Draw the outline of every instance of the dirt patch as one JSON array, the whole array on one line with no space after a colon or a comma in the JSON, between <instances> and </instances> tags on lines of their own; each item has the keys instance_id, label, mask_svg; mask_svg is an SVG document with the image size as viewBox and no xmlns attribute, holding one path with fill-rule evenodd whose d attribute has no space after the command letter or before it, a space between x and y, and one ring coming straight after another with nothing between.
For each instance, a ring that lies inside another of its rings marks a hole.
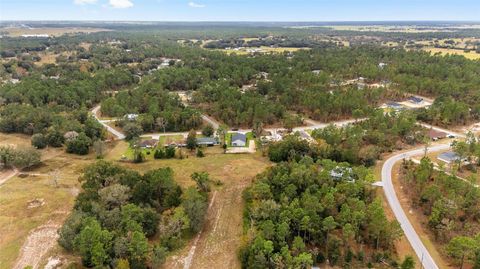
<instances>
[{"instance_id":1,"label":"dirt patch","mask_svg":"<svg viewBox=\"0 0 480 269\"><path fill-rule=\"evenodd\" d=\"M49 257L47 263L44 268L45 269L55 269L61 267L64 263L64 259L60 257Z\"/></svg>"},{"instance_id":2,"label":"dirt patch","mask_svg":"<svg viewBox=\"0 0 480 269\"><path fill-rule=\"evenodd\" d=\"M42 198L35 198L35 199L28 201L28 203L27 208L30 209L40 207L44 205L45 203L44 199Z\"/></svg>"},{"instance_id":3,"label":"dirt patch","mask_svg":"<svg viewBox=\"0 0 480 269\"><path fill-rule=\"evenodd\" d=\"M14 269L22 269L27 266L31 266L35 269L39 268L39 265L43 257L51 248L55 246L58 236L57 230L61 227L58 224L49 223L32 230L21 248L19 258L15 264Z\"/></svg>"}]
</instances>

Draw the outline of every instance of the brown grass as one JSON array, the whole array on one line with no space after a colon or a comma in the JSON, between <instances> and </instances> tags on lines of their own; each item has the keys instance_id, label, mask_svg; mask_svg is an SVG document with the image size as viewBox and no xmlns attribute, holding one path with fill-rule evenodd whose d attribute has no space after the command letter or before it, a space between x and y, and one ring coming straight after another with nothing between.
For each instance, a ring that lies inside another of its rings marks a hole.
<instances>
[{"instance_id":1,"label":"brown grass","mask_svg":"<svg viewBox=\"0 0 480 269\"><path fill-rule=\"evenodd\" d=\"M12 268L20 253L20 249L32 230L46 224L61 225L71 209L76 195L80 187L77 179L81 172L82 168L91 162L91 156L85 157L78 157L64 153L62 149L48 149L42 151L43 165L25 173L36 174L23 177L15 176L0 186L0 268ZM0 134L0 143L5 144L13 143L22 146L30 145L30 140L27 136L19 135L10 135ZM29 201L36 198L44 199L45 205L33 208L27 208ZM52 177L52 171L59 170L59 187L54 187Z\"/></svg>"},{"instance_id":2,"label":"brown grass","mask_svg":"<svg viewBox=\"0 0 480 269\"><path fill-rule=\"evenodd\" d=\"M60 36L64 34L79 33L91 33L107 31L112 31L108 29L99 28L81 27L43 27L30 29L14 27L6 27L4 28L0 28L0 31L6 32L10 36L16 37L24 35L47 34L53 36Z\"/></svg>"},{"instance_id":3,"label":"brown grass","mask_svg":"<svg viewBox=\"0 0 480 269\"><path fill-rule=\"evenodd\" d=\"M475 52L475 51L466 52L463 50L456 49L436 48L435 48L428 47L423 49L430 52L433 54L439 53L439 54L443 56L448 54L453 55L459 55L463 56L468 59L473 60L475 60L480 59L480 54Z\"/></svg>"}]
</instances>

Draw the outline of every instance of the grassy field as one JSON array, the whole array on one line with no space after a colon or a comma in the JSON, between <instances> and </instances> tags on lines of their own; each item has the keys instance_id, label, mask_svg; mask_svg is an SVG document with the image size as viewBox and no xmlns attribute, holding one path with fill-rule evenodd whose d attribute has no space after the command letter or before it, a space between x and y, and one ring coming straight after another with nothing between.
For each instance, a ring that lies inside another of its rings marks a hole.
<instances>
[{"instance_id":1,"label":"grassy field","mask_svg":"<svg viewBox=\"0 0 480 269\"><path fill-rule=\"evenodd\" d=\"M40 61L36 62L35 61L35 65L40 66L46 64L55 64L57 63L56 58L59 56L63 56L67 57L72 55L72 52L66 52L58 54L51 52L41 52L36 54L41 58Z\"/></svg>"},{"instance_id":2,"label":"grassy field","mask_svg":"<svg viewBox=\"0 0 480 269\"><path fill-rule=\"evenodd\" d=\"M465 57L468 59L475 60L480 59L480 54L473 51L467 52L466 52L463 50L455 49L435 48L428 47L423 49L430 52L433 54L439 53L440 55L444 55L451 54L460 55Z\"/></svg>"},{"instance_id":3,"label":"grassy field","mask_svg":"<svg viewBox=\"0 0 480 269\"><path fill-rule=\"evenodd\" d=\"M39 167L12 178L0 186L0 268L12 268L20 255L27 261L38 256L44 250L48 252L47 243L55 244L55 237L48 241L48 229L35 230L45 225L54 232L56 227L61 225L71 209L75 198L79 191L78 177L85 166L93 161L91 156L79 157L64 153L62 149L47 149L42 151L43 164ZM30 146L30 138L22 135L8 135L0 134L0 144L8 144L13 143L20 146ZM43 238L41 242L30 241L30 249L20 250L28 238ZM56 188L53 183L53 173L56 169L59 184ZM35 206L34 198L43 201L43 205ZM39 252L30 254L28 251Z\"/></svg>"},{"instance_id":4,"label":"grassy field","mask_svg":"<svg viewBox=\"0 0 480 269\"><path fill-rule=\"evenodd\" d=\"M53 36L60 36L64 34L75 33L92 33L106 31L112 31L108 29L97 28L83 27L57 27L59 28L51 27L47 27L35 28L27 29L29 28L9 27L4 28L0 28L0 31L5 32L10 36L15 37L26 35L45 34Z\"/></svg>"}]
</instances>

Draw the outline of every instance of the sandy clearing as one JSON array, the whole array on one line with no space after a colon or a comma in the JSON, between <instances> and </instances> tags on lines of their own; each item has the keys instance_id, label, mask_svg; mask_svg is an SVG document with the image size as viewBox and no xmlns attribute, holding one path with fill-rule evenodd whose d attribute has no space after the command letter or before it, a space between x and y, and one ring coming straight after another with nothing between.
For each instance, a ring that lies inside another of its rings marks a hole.
<instances>
[{"instance_id":1,"label":"sandy clearing","mask_svg":"<svg viewBox=\"0 0 480 269\"><path fill-rule=\"evenodd\" d=\"M51 248L55 246L58 236L57 230L61 227L59 224L48 223L31 231L28 237L24 243L20 251L19 257L15 264L14 269L22 269L27 266L31 266L35 269L39 268L40 263L42 259L48 252Z\"/></svg>"}]
</instances>

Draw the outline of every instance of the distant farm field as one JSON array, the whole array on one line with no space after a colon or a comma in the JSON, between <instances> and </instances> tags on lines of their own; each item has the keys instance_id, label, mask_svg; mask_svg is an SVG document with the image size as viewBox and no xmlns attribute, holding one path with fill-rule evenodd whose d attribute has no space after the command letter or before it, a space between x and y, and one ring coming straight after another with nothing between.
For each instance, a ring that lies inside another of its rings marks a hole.
<instances>
[{"instance_id":1,"label":"distant farm field","mask_svg":"<svg viewBox=\"0 0 480 269\"><path fill-rule=\"evenodd\" d=\"M53 36L60 36L64 34L75 33L91 33L107 31L112 31L108 29L99 28L81 27L59 27L57 28L51 27L32 28L8 27L4 28L0 28L0 31L5 32L10 36L15 37L26 35L38 35L45 34Z\"/></svg>"},{"instance_id":2,"label":"distant farm field","mask_svg":"<svg viewBox=\"0 0 480 269\"><path fill-rule=\"evenodd\" d=\"M454 49L434 48L425 48L423 49L430 52L433 54L440 53L438 54L444 55L451 54L460 55L465 57L468 59L475 60L480 59L480 54L473 51L469 52L465 52L464 50Z\"/></svg>"}]
</instances>

